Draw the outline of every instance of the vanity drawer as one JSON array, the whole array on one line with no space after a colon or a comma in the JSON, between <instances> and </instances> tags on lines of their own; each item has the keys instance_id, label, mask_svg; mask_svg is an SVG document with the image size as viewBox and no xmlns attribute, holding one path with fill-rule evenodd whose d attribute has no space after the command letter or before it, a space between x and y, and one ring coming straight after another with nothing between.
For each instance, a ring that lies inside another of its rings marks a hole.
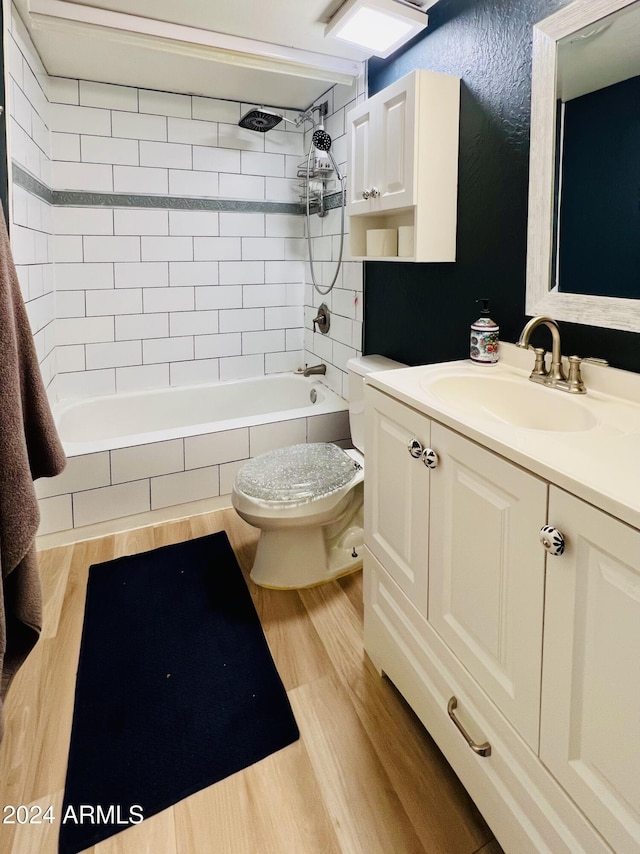
<instances>
[{"instance_id":1,"label":"vanity drawer","mask_svg":"<svg viewBox=\"0 0 640 854\"><path fill-rule=\"evenodd\" d=\"M612 854L610 849L542 765L535 755L496 708L371 553L365 548L364 558L365 602L365 648L377 669L387 675L409 703L445 755L508 854ZM456 697L457 709L453 713L475 743L490 743L490 756L480 756L471 749L449 715L448 706L452 697Z\"/></svg>"}]
</instances>

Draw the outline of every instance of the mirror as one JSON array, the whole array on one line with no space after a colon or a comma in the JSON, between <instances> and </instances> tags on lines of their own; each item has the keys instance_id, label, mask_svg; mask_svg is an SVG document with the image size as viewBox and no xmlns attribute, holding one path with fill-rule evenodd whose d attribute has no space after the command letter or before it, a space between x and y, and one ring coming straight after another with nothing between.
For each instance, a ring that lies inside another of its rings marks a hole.
<instances>
[{"instance_id":1,"label":"mirror","mask_svg":"<svg viewBox=\"0 0 640 854\"><path fill-rule=\"evenodd\" d=\"M576 0L538 24L533 28L533 57L526 311L528 315L548 314L557 319L617 329L640 332L640 201L638 194L640 171L640 118L637 107L640 102L640 0Z\"/></svg>"}]
</instances>

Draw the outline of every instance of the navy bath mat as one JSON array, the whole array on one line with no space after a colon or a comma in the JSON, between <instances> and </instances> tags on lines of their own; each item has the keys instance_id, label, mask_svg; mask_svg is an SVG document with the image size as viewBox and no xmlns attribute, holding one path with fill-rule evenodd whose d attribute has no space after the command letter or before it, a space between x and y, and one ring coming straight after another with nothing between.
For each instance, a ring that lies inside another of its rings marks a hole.
<instances>
[{"instance_id":1,"label":"navy bath mat","mask_svg":"<svg viewBox=\"0 0 640 854\"><path fill-rule=\"evenodd\" d=\"M255 608L225 532L203 537L90 567L64 800L60 822L59 852L74 854L166 808L189 795L244 768L295 741L300 736L285 691L270 654Z\"/></svg>"}]
</instances>

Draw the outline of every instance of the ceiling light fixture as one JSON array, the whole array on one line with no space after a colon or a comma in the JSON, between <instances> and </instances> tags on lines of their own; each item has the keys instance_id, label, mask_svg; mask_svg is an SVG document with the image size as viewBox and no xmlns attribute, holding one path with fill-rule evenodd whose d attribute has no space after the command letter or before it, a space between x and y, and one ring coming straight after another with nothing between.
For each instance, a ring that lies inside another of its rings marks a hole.
<instances>
[{"instance_id":1,"label":"ceiling light fixture","mask_svg":"<svg viewBox=\"0 0 640 854\"><path fill-rule=\"evenodd\" d=\"M330 20L325 29L325 37L331 37L364 49L371 55L386 58L417 34L426 28L429 19L424 10L437 1L431 0L418 5L402 0L347 0Z\"/></svg>"}]
</instances>

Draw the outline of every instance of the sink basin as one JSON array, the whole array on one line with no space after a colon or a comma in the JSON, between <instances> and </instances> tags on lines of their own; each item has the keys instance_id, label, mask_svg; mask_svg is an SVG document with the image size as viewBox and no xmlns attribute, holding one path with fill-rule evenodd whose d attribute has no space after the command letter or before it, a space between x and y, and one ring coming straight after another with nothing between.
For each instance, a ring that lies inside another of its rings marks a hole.
<instances>
[{"instance_id":1,"label":"sink basin","mask_svg":"<svg viewBox=\"0 0 640 854\"><path fill-rule=\"evenodd\" d=\"M536 430L560 432L582 431L591 429L599 422L589 410L567 393L537 385L524 378L518 380L474 374L436 376L423 381L423 388L444 402L473 415L487 416L512 426Z\"/></svg>"}]
</instances>

